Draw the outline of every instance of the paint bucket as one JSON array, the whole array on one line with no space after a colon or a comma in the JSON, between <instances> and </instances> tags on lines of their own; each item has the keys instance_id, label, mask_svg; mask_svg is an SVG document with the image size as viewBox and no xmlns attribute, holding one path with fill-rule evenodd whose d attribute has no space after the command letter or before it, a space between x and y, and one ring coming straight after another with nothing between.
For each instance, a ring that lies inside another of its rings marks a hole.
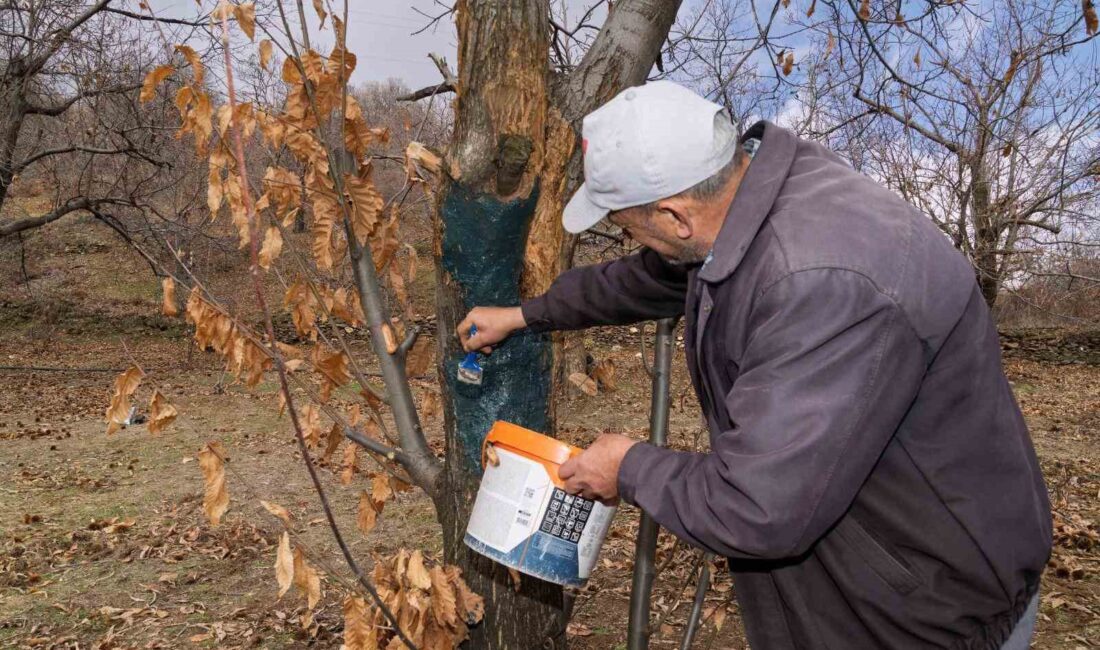
<instances>
[{"instance_id":1,"label":"paint bucket","mask_svg":"<svg viewBox=\"0 0 1100 650\"><path fill-rule=\"evenodd\" d=\"M468 547L504 565L540 579L567 586L583 586L593 567L617 508L565 493L557 472L560 465L581 452L579 448L507 422L496 421L486 438L482 453L483 476L466 532L465 542ZM489 444L499 462L495 465L486 462Z\"/></svg>"}]
</instances>

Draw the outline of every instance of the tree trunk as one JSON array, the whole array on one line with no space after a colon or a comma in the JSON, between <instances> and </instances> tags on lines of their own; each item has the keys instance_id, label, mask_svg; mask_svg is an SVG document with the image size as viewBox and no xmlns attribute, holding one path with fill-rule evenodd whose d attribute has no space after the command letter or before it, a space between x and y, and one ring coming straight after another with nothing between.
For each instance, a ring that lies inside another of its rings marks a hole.
<instances>
[{"instance_id":1,"label":"tree trunk","mask_svg":"<svg viewBox=\"0 0 1100 650\"><path fill-rule=\"evenodd\" d=\"M551 83L549 64L549 8L547 0L459 0L455 6L459 42L455 124L435 209L438 342L446 440L445 472L434 504L443 527L445 561L459 565L471 587L486 599L485 623L471 632L470 648L502 649L564 648L566 619L561 587L524 576L518 589L505 569L465 548L463 537L481 473L480 458L482 441L495 420L504 420L553 435L552 368L554 355L550 336L518 332L483 361L483 385L472 386L456 381L457 366L463 355L454 334L455 326L474 305L518 305L522 298L543 292L553 278L571 264L573 240L565 237L560 222L562 205L580 183L581 169L578 136L580 119L626 86L643 82L675 17L680 2L660 0L621 0L614 8L589 53L574 72Z\"/></svg>"},{"instance_id":2,"label":"tree trunk","mask_svg":"<svg viewBox=\"0 0 1100 650\"><path fill-rule=\"evenodd\" d=\"M971 164L971 174L972 188L971 201L974 231L973 261L980 290L989 307L993 308L998 295L1002 279L1001 257L998 253L1001 225L993 211L990 195L990 183L980 160Z\"/></svg>"},{"instance_id":3,"label":"tree trunk","mask_svg":"<svg viewBox=\"0 0 1100 650\"><path fill-rule=\"evenodd\" d=\"M17 79L0 86L0 105L3 111L0 115L0 209L4 204L14 178L14 159L19 136L25 117L25 106ZM22 65L20 61L12 61L11 66Z\"/></svg>"},{"instance_id":4,"label":"tree trunk","mask_svg":"<svg viewBox=\"0 0 1100 650\"><path fill-rule=\"evenodd\" d=\"M463 354L453 333L456 325L470 308L479 305L518 305L524 248L538 201L547 107L549 14L547 3L534 0L461 0L455 5L458 36L458 89L455 104L455 126L447 158L446 178L439 194L436 225L438 339L446 437L444 485L436 504L443 530L446 561L459 565L471 587L486 599L485 623L472 631L470 648L519 649L565 646L561 587L533 579L523 579L518 593L506 569L467 549L462 540L481 472L480 453L482 440L495 420L505 420L539 431L548 431L551 353L549 336L518 333L483 361L484 377L481 387L458 383L455 372Z\"/></svg>"}]
</instances>

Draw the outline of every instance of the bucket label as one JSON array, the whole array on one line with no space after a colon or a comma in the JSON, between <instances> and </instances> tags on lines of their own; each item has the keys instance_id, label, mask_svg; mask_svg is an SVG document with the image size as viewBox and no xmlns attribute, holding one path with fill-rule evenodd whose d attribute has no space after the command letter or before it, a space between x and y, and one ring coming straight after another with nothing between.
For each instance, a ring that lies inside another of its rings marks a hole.
<instances>
[{"instance_id":1,"label":"bucket label","mask_svg":"<svg viewBox=\"0 0 1100 650\"><path fill-rule=\"evenodd\" d=\"M551 481L542 464L506 450L497 448L499 465L488 468L484 473L480 488L468 526L468 531L487 546L501 552L507 552L528 538L533 527L533 521L551 485Z\"/></svg>"},{"instance_id":2,"label":"bucket label","mask_svg":"<svg viewBox=\"0 0 1100 650\"><path fill-rule=\"evenodd\" d=\"M589 577L616 508L569 494L555 485L545 464L497 446L498 465L486 468L469 523L465 541L473 549L501 563L537 577L561 584L580 585Z\"/></svg>"}]
</instances>

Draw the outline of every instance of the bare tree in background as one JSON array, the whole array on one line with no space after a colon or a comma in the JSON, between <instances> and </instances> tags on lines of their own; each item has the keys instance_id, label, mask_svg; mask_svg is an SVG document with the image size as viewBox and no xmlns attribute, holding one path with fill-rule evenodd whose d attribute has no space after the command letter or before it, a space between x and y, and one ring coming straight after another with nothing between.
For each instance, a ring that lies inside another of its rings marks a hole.
<instances>
[{"instance_id":1,"label":"bare tree in background","mask_svg":"<svg viewBox=\"0 0 1100 650\"><path fill-rule=\"evenodd\" d=\"M816 32L817 57L804 62L804 86L790 115L802 134L821 139L928 214L972 262L985 299L992 307L1001 289L1017 284L1027 272L1051 266L1039 253L1070 258L1097 241L1096 199L1100 194L1100 105L1096 93L1100 76L1100 48L1096 47L1095 22L1087 23L1080 1L1012 0L1004 2L906 5L847 1L817 4L817 11L803 26Z\"/></svg>"},{"instance_id":2,"label":"bare tree in background","mask_svg":"<svg viewBox=\"0 0 1100 650\"><path fill-rule=\"evenodd\" d=\"M187 165L176 167L177 148L172 137L175 121L168 110L151 113L137 110L137 95L143 75L141 64L157 55L148 35L153 28L175 30L176 41L185 41L202 26L201 20L160 19L155 21L117 7L118 2L65 0L48 2L6 2L0 5L0 174L0 204L12 218L0 222L0 238L42 226L72 214L91 214L125 236L124 221L141 211L143 218L156 217L157 212L143 212L159 194L179 192ZM45 214L21 214L6 203L13 183L20 180L38 184L51 197L51 208Z\"/></svg>"}]
</instances>

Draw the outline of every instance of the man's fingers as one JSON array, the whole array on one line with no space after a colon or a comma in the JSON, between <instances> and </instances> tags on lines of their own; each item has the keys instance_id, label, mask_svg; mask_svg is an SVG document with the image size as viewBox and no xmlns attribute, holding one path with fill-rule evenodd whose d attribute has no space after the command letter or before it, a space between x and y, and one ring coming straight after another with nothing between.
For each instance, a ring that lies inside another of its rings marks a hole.
<instances>
[{"instance_id":1,"label":"man's fingers","mask_svg":"<svg viewBox=\"0 0 1100 650\"><path fill-rule=\"evenodd\" d=\"M464 344L469 337L469 331L472 324L472 320L469 314L456 326L456 334Z\"/></svg>"},{"instance_id":2,"label":"man's fingers","mask_svg":"<svg viewBox=\"0 0 1100 650\"><path fill-rule=\"evenodd\" d=\"M491 346L485 346L479 349L482 354L489 355L492 353L493 349Z\"/></svg>"},{"instance_id":3,"label":"man's fingers","mask_svg":"<svg viewBox=\"0 0 1100 650\"><path fill-rule=\"evenodd\" d=\"M576 460L571 459L563 463L559 468L559 478L566 481L576 474Z\"/></svg>"}]
</instances>

